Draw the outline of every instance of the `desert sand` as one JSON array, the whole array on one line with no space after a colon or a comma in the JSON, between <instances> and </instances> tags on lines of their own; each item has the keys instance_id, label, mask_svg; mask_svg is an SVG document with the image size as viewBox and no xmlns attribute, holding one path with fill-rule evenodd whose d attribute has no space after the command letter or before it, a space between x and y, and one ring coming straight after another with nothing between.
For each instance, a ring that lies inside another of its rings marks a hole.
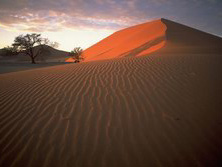
<instances>
[{"instance_id":1,"label":"desert sand","mask_svg":"<svg viewBox=\"0 0 222 167\"><path fill-rule=\"evenodd\" d=\"M210 53L222 54L222 39L218 37L198 30L163 18L154 21L145 23L124 29L116 32L110 36L101 41L94 45L84 51L84 54L86 58L85 61L91 61L108 59L112 58L131 57L145 56L151 53L157 52L162 54L171 53L190 53L203 54Z\"/></svg>"},{"instance_id":2,"label":"desert sand","mask_svg":"<svg viewBox=\"0 0 222 167\"><path fill-rule=\"evenodd\" d=\"M136 167L188 167L222 166L222 146L222 108L221 104L222 94L222 64L222 57L219 47L212 46L208 43L202 47L208 52L202 52L201 45L189 45L182 39L176 43L168 39L176 35L168 36L161 39L158 46L154 46L158 51L154 54L147 56L131 56L121 57L122 51L117 52L118 48L112 51L112 54L104 53L108 58L97 55L101 43L90 48L84 54L95 51L94 54L86 55L89 59L84 63L63 65L10 73L0 75L0 166L4 167L13 166L32 167L47 166L101 167ZM129 38L129 46L136 47L142 43L140 37L135 44ZM165 33L171 29L161 26L156 34L162 36L162 29ZM219 38L204 33L208 38L220 43ZM140 52L151 53L148 47ZM176 44L181 47L181 54L177 49ZM124 36L130 35L130 28L128 32ZM123 47L123 52L129 50ZM154 21L161 25L161 21ZM136 41L136 36L132 39ZM107 37L107 46L109 40Z\"/></svg>"},{"instance_id":3,"label":"desert sand","mask_svg":"<svg viewBox=\"0 0 222 167\"><path fill-rule=\"evenodd\" d=\"M68 64L70 62L46 62L34 64L30 64L30 60L29 62L10 62L12 63L6 62L0 62L0 74L14 72L29 70L34 69L40 68L53 66L60 65Z\"/></svg>"}]
</instances>

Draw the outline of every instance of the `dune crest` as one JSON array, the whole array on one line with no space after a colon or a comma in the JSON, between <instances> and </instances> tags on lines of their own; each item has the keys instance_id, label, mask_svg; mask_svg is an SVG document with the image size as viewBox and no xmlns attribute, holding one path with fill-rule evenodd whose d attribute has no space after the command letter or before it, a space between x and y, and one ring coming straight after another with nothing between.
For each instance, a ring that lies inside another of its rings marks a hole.
<instances>
[{"instance_id":1,"label":"dune crest","mask_svg":"<svg viewBox=\"0 0 222 167\"><path fill-rule=\"evenodd\" d=\"M87 61L109 59L104 61L95 61L84 63L72 63L63 65L16 72L0 75L0 167L148 167L213 167L222 166L222 107L221 103L222 95L222 68L221 64L222 58L221 54L208 54L212 52L220 52L220 38L202 32L167 20L163 19L139 25L117 32L85 51ZM154 52L159 54L149 56L144 56Z\"/></svg>"},{"instance_id":2,"label":"dune crest","mask_svg":"<svg viewBox=\"0 0 222 167\"><path fill-rule=\"evenodd\" d=\"M146 23L127 28L116 32L110 36L101 41L89 48L84 51L84 54L86 58L85 61L97 60L108 59L124 57L130 57L139 55L139 54L145 50L148 52L152 52L153 48L153 47L157 46L164 41L165 41L165 34L166 28L165 24L163 24L161 20L157 20L155 21Z\"/></svg>"},{"instance_id":3,"label":"dune crest","mask_svg":"<svg viewBox=\"0 0 222 167\"><path fill-rule=\"evenodd\" d=\"M222 39L218 37L195 29L163 18L158 20L157 20L130 27L116 32L110 36L101 41L94 45L84 51L85 61L89 61L109 59L115 58L128 57L144 56L157 51L163 53L178 53L176 52L185 53L222 53L222 48L221 50L222 43Z\"/></svg>"}]
</instances>

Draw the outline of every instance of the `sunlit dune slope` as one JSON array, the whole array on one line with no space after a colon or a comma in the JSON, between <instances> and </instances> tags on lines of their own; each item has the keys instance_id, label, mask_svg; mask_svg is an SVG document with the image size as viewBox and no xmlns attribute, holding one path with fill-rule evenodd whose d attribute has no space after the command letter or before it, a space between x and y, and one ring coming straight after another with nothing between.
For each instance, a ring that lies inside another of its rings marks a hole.
<instances>
[{"instance_id":1,"label":"sunlit dune slope","mask_svg":"<svg viewBox=\"0 0 222 167\"><path fill-rule=\"evenodd\" d=\"M222 43L222 39L213 35L200 31L178 23L168 20L164 19L160 19L154 21L138 25L131 27L118 31L84 51L85 61L99 60L124 57L141 56L157 51L161 51L163 53L174 53L178 52L199 53L204 53L208 52L211 53L216 53L221 52Z\"/></svg>"},{"instance_id":2,"label":"sunlit dune slope","mask_svg":"<svg viewBox=\"0 0 222 167\"><path fill-rule=\"evenodd\" d=\"M157 49L158 49L164 45L165 41L165 34L166 28L165 24L163 24L161 20L157 20L152 22L142 24L124 29L117 32L108 37L89 48L84 51L85 59L86 61L97 60L116 58L132 56L136 56L140 54L141 52L145 50L148 52L152 52Z\"/></svg>"}]
</instances>

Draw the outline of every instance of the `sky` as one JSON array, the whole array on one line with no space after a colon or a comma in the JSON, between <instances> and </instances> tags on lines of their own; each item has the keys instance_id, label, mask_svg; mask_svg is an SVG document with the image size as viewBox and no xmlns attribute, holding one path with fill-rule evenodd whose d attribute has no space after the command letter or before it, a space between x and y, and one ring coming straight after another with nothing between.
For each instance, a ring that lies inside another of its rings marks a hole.
<instances>
[{"instance_id":1,"label":"sky","mask_svg":"<svg viewBox=\"0 0 222 167\"><path fill-rule=\"evenodd\" d=\"M7 46L12 44L15 37L21 34L34 33L41 33L43 37L47 38L51 41L60 43L59 49L69 51L76 47L81 47L85 49L96 43L102 39L110 35L116 31L133 25L154 20L160 18L164 18L178 22L222 37L222 0L0 0L0 48Z\"/></svg>"}]
</instances>

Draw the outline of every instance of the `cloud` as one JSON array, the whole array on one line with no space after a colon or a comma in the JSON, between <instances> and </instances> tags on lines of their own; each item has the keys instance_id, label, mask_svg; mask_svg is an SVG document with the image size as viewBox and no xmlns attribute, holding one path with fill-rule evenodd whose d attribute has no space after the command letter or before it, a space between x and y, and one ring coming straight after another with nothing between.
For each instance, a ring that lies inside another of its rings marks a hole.
<instances>
[{"instance_id":1,"label":"cloud","mask_svg":"<svg viewBox=\"0 0 222 167\"><path fill-rule=\"evenodd\" d=\"M23 31L36 31L40 32L47 31L57 31L68 28L77 29L110 29L115 30L157 18L164 17L180 21L181 20L188 23L190 19L195 23L202 24L206 24L206 30L209 25L211 26L212 20L221 20L219 13L222 6L222 1L218 0L189 0L185 1L171 0L0 0L0 25L1 25L10 29L17 29ZM214 32L219 31L218 26L215 26ZM204 14L205 21L200 21ZM222 26L221 21L217 22ZM207 15L206 13L212 13Z\"/></svg>"},{"instance_id":2,"label":"cloud","mask_svg":"<svg viewBox=\"0 0 222 167\"><path fill-rule=\"evenodd\" d=\"M127 26L132 22L134 17L130 15L130 12L122 6L117 6L117 1L111 0L99 0L89 1L74 0L76 1L68 0L37 0L39 1L31 0L14 0L16 1L8 0L0 0L0 24L10 28L17 28L14 26L23 25L19 27L28 27L21 30L34 31L46 31L53 30L52 26L56 29L69 28L85 28L110 29L116 29ZM129 4L132 8L133 4L133 1L128 1Z\"/></svg>"}]
</instances>

